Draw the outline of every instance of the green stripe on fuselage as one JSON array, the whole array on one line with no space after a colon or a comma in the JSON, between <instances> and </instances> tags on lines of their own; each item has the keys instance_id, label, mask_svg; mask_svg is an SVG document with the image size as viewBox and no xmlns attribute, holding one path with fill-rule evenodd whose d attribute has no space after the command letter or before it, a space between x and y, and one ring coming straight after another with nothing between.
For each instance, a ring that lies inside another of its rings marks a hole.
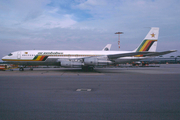
<instances>
[{"instance_id":1,"label":"green stripe on fuselage","mask_svg":"<svg viewBox=\"0 0 180 120\"><path fill-rule=\"evenodd\" d=\"M38 56L37 54L33 59L34 60L36 60Z\"/></svg>"}]
</instances>

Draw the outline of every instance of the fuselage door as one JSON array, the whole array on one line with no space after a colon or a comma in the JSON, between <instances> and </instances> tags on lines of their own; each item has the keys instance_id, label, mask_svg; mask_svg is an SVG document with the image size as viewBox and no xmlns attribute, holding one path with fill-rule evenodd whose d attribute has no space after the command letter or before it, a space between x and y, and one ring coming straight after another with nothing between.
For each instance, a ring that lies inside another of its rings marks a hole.
<instances>
[{"instance_id":1,"label":"fuselage door","mask_svg":"<svg viewBox=\"0 0 180 120\"><path fill-rule=\"evenodd\" d=\"M17 52L17 59L21 59L21 52Z\"/></svg>"}]
</instances>

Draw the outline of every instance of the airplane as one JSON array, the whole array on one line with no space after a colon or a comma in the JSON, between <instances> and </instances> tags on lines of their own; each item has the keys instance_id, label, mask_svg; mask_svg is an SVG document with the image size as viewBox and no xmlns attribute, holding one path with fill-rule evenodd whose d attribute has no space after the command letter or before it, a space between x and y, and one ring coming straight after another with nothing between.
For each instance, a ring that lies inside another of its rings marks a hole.
<instances>
[{"instance_id":1,"label":"airplane","mask_svg":"<svg viewBox=\"0 0 180 120\"><path fill-rule=\"evenodd\" d=\"M73 50L28 50L16 51L9 54L3 57L2 60L6 62L6 63L19 65L19 71L23 71L25 66L46 65L51 66L49 65L55 66L68 67L73 68L73 67L77 68L81 68L84 70L92 70L96 66L103 66L119 64L127 63L144 59L157 56L166 54L178 51L176 50L172 50L160 52L156 52L158 36L159 34L159 28L157 27L152 27L142 42L135 50L131 51L109 51L103 50L111 47L108 47L112 45L108 45L101 51ZM31 70L33 69L32 67Z\"/></svg>"},{"instance_id":2,"label":"airplane","mask_svg":"<svg viewBox=\"0 0 180 120\"><path fill-rule=\"evenodd\" d=\"M110 49L112 44L108 44L101 50L104 51L110 51Z\"/></svg>"}]
</instances>

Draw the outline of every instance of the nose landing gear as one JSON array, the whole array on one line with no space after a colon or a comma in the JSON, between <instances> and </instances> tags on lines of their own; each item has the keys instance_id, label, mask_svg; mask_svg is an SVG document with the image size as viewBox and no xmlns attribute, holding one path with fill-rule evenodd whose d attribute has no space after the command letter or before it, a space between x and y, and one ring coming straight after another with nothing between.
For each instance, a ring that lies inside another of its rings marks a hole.
<instances>
[{"instance_id":1,"label":"nose landing gear","mask_svg":"<svg viewBox=\"0 0 180 120\"><path fill-rule=\"evenodd\" d=\"M24 71L24 67L19 67L19 71ZM30 67L30 70L33 71L33 67Z\"/></svg>"}]
</instances>

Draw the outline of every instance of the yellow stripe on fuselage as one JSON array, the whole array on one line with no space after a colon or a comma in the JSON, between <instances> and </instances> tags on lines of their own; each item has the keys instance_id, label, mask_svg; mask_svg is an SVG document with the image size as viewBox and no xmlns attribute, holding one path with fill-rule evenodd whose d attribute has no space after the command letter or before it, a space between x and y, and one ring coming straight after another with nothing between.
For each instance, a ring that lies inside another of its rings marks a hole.
<instances>
[{"instance_id":1,"label":"yellow stripe on fuselage","mask_svg":"<svg viewBox=\"0 0 180 120\"><path fill-rule=\"evenodd\" d=\"M36 59L36 61L39 61L42 56L38 56Z\"/></svg>"}]
</instances>

